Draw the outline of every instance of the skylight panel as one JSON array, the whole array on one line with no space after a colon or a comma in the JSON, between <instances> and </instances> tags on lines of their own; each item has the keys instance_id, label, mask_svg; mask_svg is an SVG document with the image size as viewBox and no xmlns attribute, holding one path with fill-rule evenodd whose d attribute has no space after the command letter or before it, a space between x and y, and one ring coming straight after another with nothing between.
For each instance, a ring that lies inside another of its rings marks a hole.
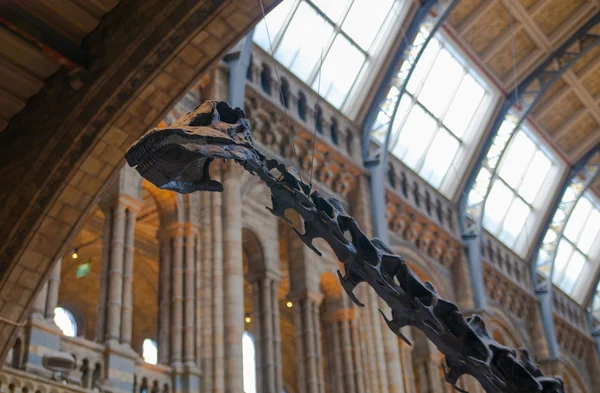
<instances>
[{"instance_id":1,"label":"skylight panel","mask_svg":"<svg viewBox=\"0 0 600 393\"><path fill-rule=\"evenodd\" d=\"M380 0L375 2L372 0L354 0L351 8L346 16L342 25L342 30L346 33L359 45L364 49L368 50L384 22L393 4L393 0ZM336 2L329 1L331 4Z\"/></svg>"},{"instance_id":2,"label":"skylight panel","mask_svg":"<svg viewBox=\"0 0 600 393\"><path fill-rule=\"evenodd\" d=\"M535 225L534 221L539 221L540 216L537 211L543 207L541 201L548 196L541 191L553 168L553 162L540 147L523 129L519 129L515 135L502 159L498 171L498 177L494 179L491 190L484 208L483 226L507 246L519 252L531 244ZM510 207L506 207L506 200L510 201Z\"/></svg>"}]
</instances>

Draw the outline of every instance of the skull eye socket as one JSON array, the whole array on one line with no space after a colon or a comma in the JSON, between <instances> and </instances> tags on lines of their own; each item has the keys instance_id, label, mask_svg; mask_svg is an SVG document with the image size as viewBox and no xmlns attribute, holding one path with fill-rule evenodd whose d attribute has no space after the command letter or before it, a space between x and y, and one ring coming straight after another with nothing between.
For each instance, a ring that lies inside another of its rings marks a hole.
<instances>
[{"instance_id":1,"label":"skull eye socket","mask_svg":"<svg viewBox=\"0 0 600 393\"><path fill-rule=\"evenodd\" d=\"M211 124L212 120L212 115L209 113L201 113L190 120L189 125L192 126L208 126Z\"/></svg>"},{"instance_id":2,"label":"skull eye socket","mask_svg":"<svg viewBox=\"0 0 600 393\"><path fill-rule=\"evenodd\" d=\"M227 102L222 101L218 102L216 108L219 114L220 120L225 123L230 124L237 124L240 118L245 118L245 113L241 109L237 108L234 109L229 106Z\"/></svg>"}]
</instances>

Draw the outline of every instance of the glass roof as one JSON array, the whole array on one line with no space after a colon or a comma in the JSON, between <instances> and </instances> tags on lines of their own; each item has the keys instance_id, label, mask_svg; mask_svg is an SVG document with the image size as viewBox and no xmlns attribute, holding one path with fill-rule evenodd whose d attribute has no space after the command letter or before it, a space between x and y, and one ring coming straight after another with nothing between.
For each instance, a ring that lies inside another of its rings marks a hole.
<instances>
[{"instance_id":1,"label":"glass roof","mask_svg":"<svg viewBox=\"0 0 600 393\"><path fill-rule=\"evenodd\" d=\"M577 202L568 220L559 243L555 258L552 281L565 292L573 296L577 292L584 292L589 287L589 283L585 283L587 276L593 275L600 256L598 244L600 229L600 206L587 191Z\"/></svg>"},{"instance_id":2,"label":"glass roof","mask_svg":"<svg viewBox=\"0 0 600 393\"><path fill-rule=\"evenodd\" d=\"M537 228L534 221L536 213L543 213L542 209L536 209L536 205L540 205L539 200L545 197L542 185L550 179L551 169L555 166L554 162L542 148L522 127L515 135L503 157L498 170L498 175L493 182L484 207L483 226L492 234L509 247L521 252L533 242ZM520 239L520 246L516 245ZM542 215L536 214L538 218Z\"/></svg>"},{"instance_id":3,"label":"glass roof","mask_svg":"<svg viewBox=\"0 0 600 393\"><path fill-rule=\"evenodd\" d=\"M253 39L261 47L338 109L342 107L363 71L370 65L370 60L380 52L377 37L386 35L386 20L392 19L397 12L393 8L395 2L401 4L396 0L284 0L255 27Z\"/></svg>"}]
</instances>

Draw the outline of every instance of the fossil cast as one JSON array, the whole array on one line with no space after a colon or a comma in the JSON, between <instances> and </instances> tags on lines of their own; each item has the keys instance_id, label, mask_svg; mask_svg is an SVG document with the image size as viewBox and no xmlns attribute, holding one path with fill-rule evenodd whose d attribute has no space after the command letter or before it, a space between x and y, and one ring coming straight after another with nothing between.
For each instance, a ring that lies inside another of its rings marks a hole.
<instances>
[{"instance_id":1,"label":"fossil cast","mask_svg":"<svg viewBox=\"0 0 600 393\"><path fill-rule=\"evenodd\" d=\"M488 334L482 319L476 315L465 318L454 303L440 298L431 284L420 280L409 268L401 256L396 255L383 243L377 239L369 239L360 229L355 219L345 212L340 202L334 198L324 198L299 179L295 170L265 156L253 146L248 122L243 111L238 108L233 109L225 102L207 101L167 128L150 130L125 153L128 164L135 167L141 175L158 187L180 193L190 193L196 191L222 191L222 184L210 178L209 164L215 159L231 159L262 180L271 191L272 207L268 208L271 213L287 221L283 213L290 208L303 218L304 231L294 230L306 245L320 255L311 242L316 238L322 238L328 243L345 269L345 275L338 273L343 288L356 304L363 306L352 291L361 281L370 285L392 310L392 320L384 318L390 329L402 339L410 344L400 331L403 326L413 326L421 330L445 356L445 379L455 387L460 375L468 374L476 378L488 393L512 392L531 393L564 393L564 384L561 378L544 376L524 349L515 350L497 343Z\"/></svg>"}]
</instances>

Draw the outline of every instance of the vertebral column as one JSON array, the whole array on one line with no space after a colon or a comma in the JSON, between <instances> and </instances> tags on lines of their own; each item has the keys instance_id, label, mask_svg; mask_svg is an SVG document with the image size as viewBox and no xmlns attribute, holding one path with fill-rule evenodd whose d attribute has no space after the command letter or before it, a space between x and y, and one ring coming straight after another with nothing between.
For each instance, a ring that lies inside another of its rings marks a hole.
<instances>
[{"instance_id":1,"label":"vertebral column","mask_svg":"<svg viewBox=\"0 0 600 393\"><path fill-rule=\"evenodd\" d=\"M223 180L224 187L223 198L223 263L224 285L223 289L224 309L225 377L225 393L238 393L243 392L243 369L242 346L242 336L244 332L243 287L242 240L241 207L241 191L240 178L243 172L239 166L231 161L224 165Z\"/></svg>"}]
</instances>

